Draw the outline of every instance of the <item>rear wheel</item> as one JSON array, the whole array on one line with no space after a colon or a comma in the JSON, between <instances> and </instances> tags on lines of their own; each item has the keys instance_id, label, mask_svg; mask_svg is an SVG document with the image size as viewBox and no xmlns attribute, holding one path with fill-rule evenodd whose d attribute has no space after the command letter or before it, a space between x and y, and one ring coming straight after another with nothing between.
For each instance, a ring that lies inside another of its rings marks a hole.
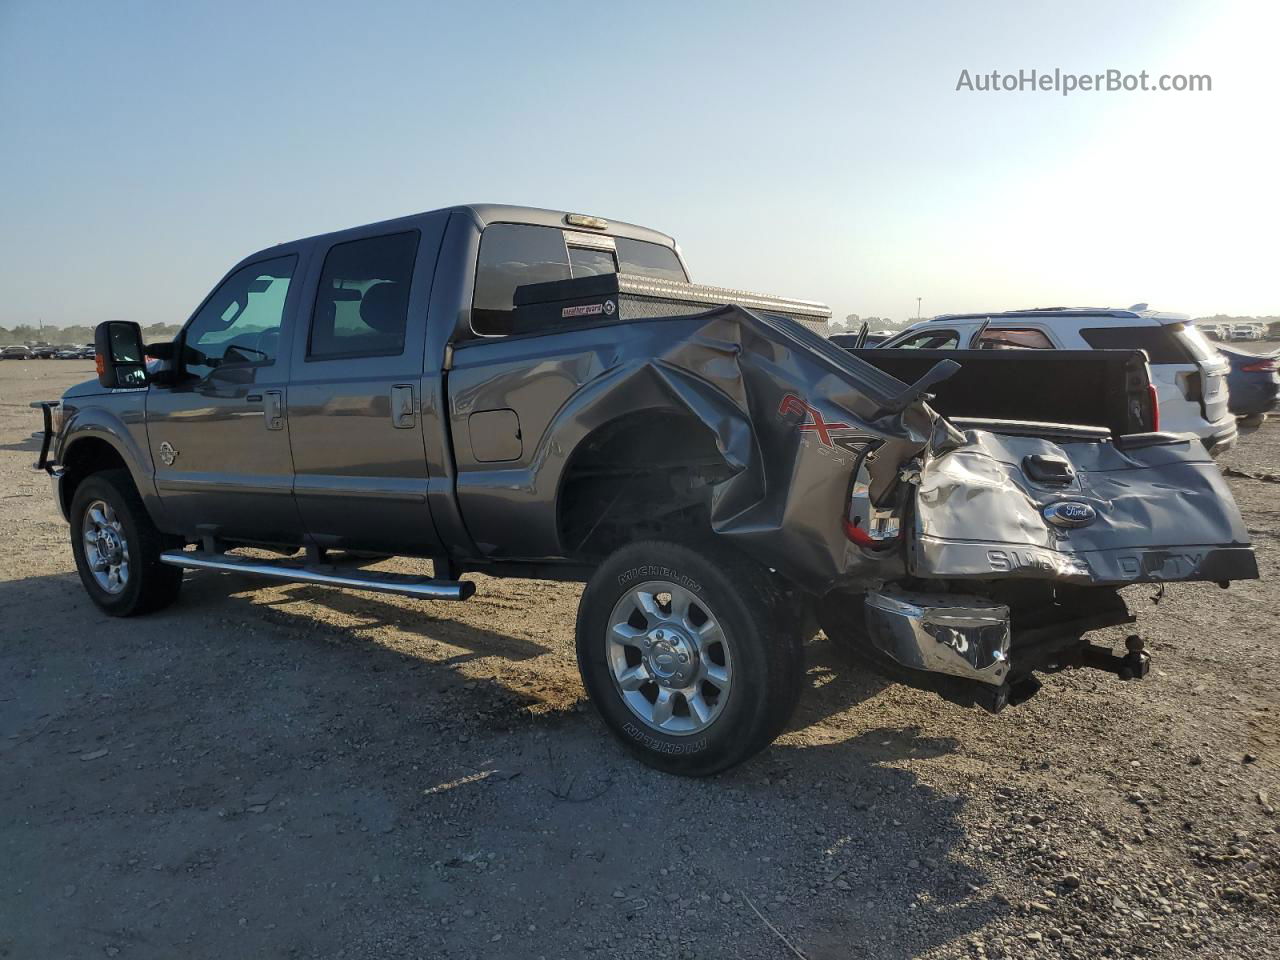
<instances>
[{"instance_id":1,"label":"rear wheel","mask_svg":"<svg viewBox=\"0 0 1280 960\"><path fill-rule=\"evenodd\" d=\"M153 524L127 470L116 469L93 474L77 487L70 509L72 545L78 572L89 596L100 609L112 616L131 616L157 610L173 602L180 590L183 574L181 569L161 564L158 558L164 546L164 536Z\"/></svg>"},{"instance_id":2,"label":"rear wheel","mask_svg":"<svg viewBox=\"0 0 1280 960\"><path fill-rule=\"evenodd\" d=\"M785 612L790 608L763 567L717 545L693 547L666 541L645 541L626 546L607 558L585 588L577 620L577 651L582 678L592 702L613 733L645 763L669 772L694 776L709 775L731 767L767 746L783 730L796 704L804 675L800 626Z\"/></svg>"}]
</instances>

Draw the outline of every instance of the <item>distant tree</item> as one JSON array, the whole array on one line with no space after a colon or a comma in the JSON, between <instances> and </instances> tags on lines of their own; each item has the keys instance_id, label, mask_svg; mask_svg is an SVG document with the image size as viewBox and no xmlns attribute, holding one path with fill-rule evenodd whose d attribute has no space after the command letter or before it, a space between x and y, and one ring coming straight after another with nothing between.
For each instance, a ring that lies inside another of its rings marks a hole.
<instances>
[{"instance_id":1,"label":"distant tree","mask_svg":"<svg viewBox=\"0 0 1280 960\"><path fill-rule=\"evenodd\" d=\"M0 326L0 345L35 343L66 344L73 345L93 342L95 325L81 324L60 327L47 324L39 327L28 324L19 324L11 328ZM154 323L143 328L144 341L153 342L171 341L180 329L178 325L159 323Z\"/></svg>"}]
</instances>

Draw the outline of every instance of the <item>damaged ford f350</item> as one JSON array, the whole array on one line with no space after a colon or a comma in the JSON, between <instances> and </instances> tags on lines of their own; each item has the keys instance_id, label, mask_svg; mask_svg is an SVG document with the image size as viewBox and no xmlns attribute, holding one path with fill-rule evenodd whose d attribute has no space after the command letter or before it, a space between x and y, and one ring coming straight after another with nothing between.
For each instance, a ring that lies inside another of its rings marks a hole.
<instances>
[{"instance_id":1,"label":"damaged ford f350","mask_svg":"<svg viewBox=\"0 0 1280 960\"><path fill-rule=\"evenodd\" d=\"M136 324L108 322L97 329L98 377L43 405L47 431L38 466L50 472L86 592L109 615L152 611L175 600L186 568L462 601L475 591L465 574L585 581L577 618L577 653L585 687L607 726L644 761L671 772L705 776L762 750L785 727L804 683L802 644L819 626L894 678L995 711L1034 692L1034 672L1087 665L1138 678L1149 662L1136 634L1119 653L1088 641L1088 632L1133 621L1119 588L1138 583L1256 578L1245 527L1218 470L1196 438L1156 432L1143 355L1091 353L1113 409L1089 423L977 419L998 378L951 411L944 388L962 381L967 360L941 359L903 380L818 335L830 313L820 305L691 284L674 241L654 231L580 214L473 204L279 245L245 258L204 300L172 343L143 346ZM430 559L430 575L381 572L370 555Z\"/></svg>"}]
</instances>

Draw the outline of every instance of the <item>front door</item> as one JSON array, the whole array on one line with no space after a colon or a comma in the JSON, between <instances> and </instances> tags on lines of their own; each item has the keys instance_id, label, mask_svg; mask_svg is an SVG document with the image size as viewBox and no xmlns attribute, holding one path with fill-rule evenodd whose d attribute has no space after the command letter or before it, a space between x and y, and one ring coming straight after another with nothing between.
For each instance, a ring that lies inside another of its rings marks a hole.
<instances>
[{"instance_id":1,"label":"front door","mask_svg":"<svg viewBox=\"0 0 1280 960\"><path fill-rule=\"evenodd\" d=\"M295 496L307 533L319 546L432 556L439 546L427 500L428 481L421 404L427 303L444 217L428 218L412 229L373 235L362 229L324 251L318 279L307 288L316 290L308 328L295 338L291 379L288 391L288 416L295 473Z\"/></svg>"},{"instance_id":2,"label":"front door","mask_svg":"<svg viewBox=\"0 0 1280 960\"><path fill-rule=\"evenodd\" d=\"M299 253L295 252L242 266L220 283L179 336L178 378L172 386L151 385L147 400L147 433L159 493L175 526L193 539L204 535L271 543L300 543L303 527L292 497L293 474L285 402L289 357L286 345L298 292Z\"/></svg>"}]
</instances>

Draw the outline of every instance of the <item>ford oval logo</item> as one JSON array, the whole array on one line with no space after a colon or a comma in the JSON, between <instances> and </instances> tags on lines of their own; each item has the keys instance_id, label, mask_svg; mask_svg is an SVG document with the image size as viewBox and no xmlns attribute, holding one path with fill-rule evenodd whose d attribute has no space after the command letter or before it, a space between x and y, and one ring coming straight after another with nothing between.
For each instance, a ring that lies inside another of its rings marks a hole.
<instances>
[{"instance_id":1,"label":"ford oval logo","mask_svg":"<svg viewBox=\"0 0 1280 960\"><path fill-rule=\"evenodd\" d=\"M1094 521L1097 515L1096 510L1086 502L1065 500L1050 504L1044 508L1042 512L1044 517L1048 522L1057 526L1071 528L1084 526Z\"/></svg>"}]
</instances>

